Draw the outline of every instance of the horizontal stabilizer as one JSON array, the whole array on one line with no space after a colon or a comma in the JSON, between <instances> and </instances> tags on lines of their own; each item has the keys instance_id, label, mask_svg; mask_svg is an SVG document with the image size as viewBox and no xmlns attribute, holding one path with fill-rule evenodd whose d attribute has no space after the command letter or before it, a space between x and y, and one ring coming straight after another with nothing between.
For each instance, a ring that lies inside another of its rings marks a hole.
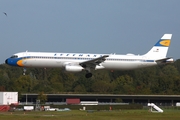
<instances>
[{"instance_id":1,"label":"horizontal stabilizer","mask_svg":"<svg viewBox=\"0 0 180 120\"><path fill-rule=\"evenodd\" d=\"M165 58L156 60L157 63L170 63L174 62L173 58L169 57L167 58Z\"/></svg>"}]
</instances>

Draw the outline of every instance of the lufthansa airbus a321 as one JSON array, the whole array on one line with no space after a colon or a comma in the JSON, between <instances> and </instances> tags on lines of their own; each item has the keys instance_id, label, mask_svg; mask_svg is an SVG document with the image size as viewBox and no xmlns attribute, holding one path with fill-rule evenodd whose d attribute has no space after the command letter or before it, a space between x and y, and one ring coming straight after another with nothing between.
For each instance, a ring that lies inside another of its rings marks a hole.
<instances>
[{"instance_id":1,"label":"lufthansa airbus a321","mask_svg":"<svg viewBox=\"0 0 180 120\"><path fill-rule=\"evenodd\" d=\"M172 34L164 34L162 37L146 54L142 55L138 55L128 54L124 55L114 54L100 54L78 53L59 53L53 52L55 53L49 52L29 52L27 51L14 54L9 58L5 60L5 63L12 66L16 66L25 68L28 67L39 67L46 68L51 67L51 68L55 67L64 68L65 71L70 72L77 72L86 71L86 73L85 77L88 78L92 77L92 75L91 71L94 70L104 69L115 70L129 70L146 67L157 65L159 64L173 62L173 59L170 57L166 57L171 40Z\"/></svg>"}]
</instances>

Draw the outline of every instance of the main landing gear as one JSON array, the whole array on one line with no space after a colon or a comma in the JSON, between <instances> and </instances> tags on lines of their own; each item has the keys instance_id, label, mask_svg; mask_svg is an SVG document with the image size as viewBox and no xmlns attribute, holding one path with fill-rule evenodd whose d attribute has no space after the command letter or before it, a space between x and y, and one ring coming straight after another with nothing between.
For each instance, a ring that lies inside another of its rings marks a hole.
<instances>
[{"instance_id":1,"label":"main landing gear","mask_svg":"<svg viewBox=\"0 0 180 120\"><path fill-rule=\"evenodd\" d=\"M91 78L92 77L92 73L88 73L84 76L87 78Z\"/></svg>"}]
</instances>

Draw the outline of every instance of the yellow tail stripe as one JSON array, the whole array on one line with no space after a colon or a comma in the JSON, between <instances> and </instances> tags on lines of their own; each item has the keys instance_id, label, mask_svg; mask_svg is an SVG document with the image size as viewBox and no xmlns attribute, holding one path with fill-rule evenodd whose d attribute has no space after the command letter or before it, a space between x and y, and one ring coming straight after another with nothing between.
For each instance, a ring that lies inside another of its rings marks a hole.
<instances>
[{"instance_id":1,"label":"yellow tail stripe","mask_svg":"<svg viewBox=\"0 0 180 120\"><path fill-rule=\"evenodd\" d=\"M164 40L159 43L163 46L167 46L166 47L170 46L170 40Z\"/></svg>"}]
</instances>

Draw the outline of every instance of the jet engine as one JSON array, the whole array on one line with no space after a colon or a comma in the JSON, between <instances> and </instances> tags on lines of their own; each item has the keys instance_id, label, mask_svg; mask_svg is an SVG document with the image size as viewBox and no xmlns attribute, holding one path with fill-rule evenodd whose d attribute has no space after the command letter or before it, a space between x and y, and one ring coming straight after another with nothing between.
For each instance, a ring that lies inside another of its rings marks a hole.
<instances>
[{"instance_id":1,"label":"jet engine","mask_svg":"<svg viewBox=\"0 0 180 120\"><path fill-rule=\"evenodd\" d=\"M65 71L70 72L81 72L84 68L80 66L76 65L77 66L73 65L74 66L70 65L66 65L65 67Z\"/></svg>"}]
</instances>

